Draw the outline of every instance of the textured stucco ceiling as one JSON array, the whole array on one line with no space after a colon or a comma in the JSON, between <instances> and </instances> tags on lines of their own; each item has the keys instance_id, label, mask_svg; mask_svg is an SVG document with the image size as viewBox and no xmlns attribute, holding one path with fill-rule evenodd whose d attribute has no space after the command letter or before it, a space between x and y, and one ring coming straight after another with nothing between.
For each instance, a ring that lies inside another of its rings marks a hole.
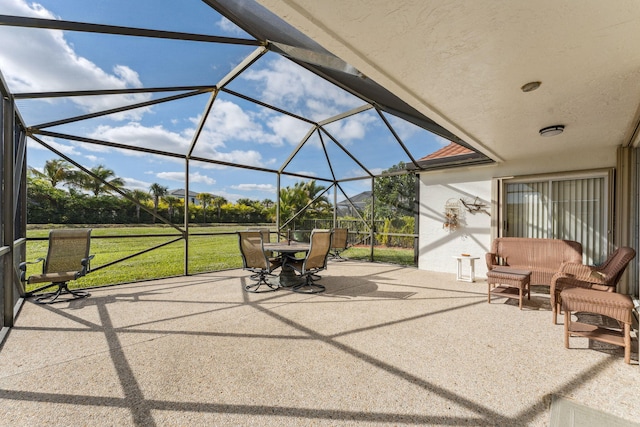
<instances>
[{"instance_id":1,"label":"textured stucco ceiling","mask_svg":"<svg viewBox=\"0 0 640 427\"><path fill-rule=\"evenodd\" d=\"M640 102L640 1L624 0L614 2L562 0L526 1L462 0L454 1L322 0L258 0L263 5L420 111L476 148L498 161L518 160L594 150L634 143ZM537 130L555 123L567 126L563 135L551 138L541 138ZM535 92L523 93L519 87L535 79L543 83Z\"/></svg>"}]
</instances>

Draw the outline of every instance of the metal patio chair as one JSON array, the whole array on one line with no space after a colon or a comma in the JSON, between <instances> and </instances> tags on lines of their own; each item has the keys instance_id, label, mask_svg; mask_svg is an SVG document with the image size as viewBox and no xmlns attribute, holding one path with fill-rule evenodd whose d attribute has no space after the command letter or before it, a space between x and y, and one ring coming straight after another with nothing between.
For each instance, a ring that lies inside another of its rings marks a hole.
<instances>
[{"instance_id":1,"label":"metal patio chair","mask_svg":"<svg viewBox=\"0 0 640 427\"><path fill-rule=\"evenodd\" d=\"M333 228L333 234L331 248L330 255L331 253L331 260L336 261L342 261L347 260L339 254L344 251L348 248L348 228Z\"/></svg>"},{"instance_id":2,"label":"metal patio chair","mask_svg":"<svg viewBox=\"0 0 640 427\"><path fill-rule=\"evenodd\" d=\"M317 293L325 291L325 286L315 283L318 272L327 268L327 260L331 247L332 236L333 232L331 230L315 229L311 232L310 246L309 251L304 259L287 259L285 263L299 273L304 280L303 282L293 287L291 291L302 293Z\"/></svg>"},{"instance_id":3,"label":"metal patio chair","mask_svg":"<svg viewBox=\"0 0 640 427\"><path fill-rule=\"evenodd\" d=\"M94 255L89 255L90 249L91 229L58 229L50 231L49 236L48 252L45 258L39 258L32 262L24 262L19 265L21 272L21 280L27 284L44 283L49 283L25 294L28 297L35 296L34 302L42 304L48 304L82 298L90 296L89 291L69 289L68 282L86 275L90 270L90 262ZM35 264L43 261L43 269L41 274L36 274L26 277L27 264ZM39 293L49 288L58 286L54 292ZM58 299L63 295L70 295L70 298Z\"/></svg>"},{"instance_id":4,"label":"metal patio chair","mask_svg":"<svg viewBox=\"0 0 640 427\"><path fill-rule=\"evenodd\" d=\"M254 273L249 278L256 282L244 286L245 291L254 293L269 292L277 290L278 286L267 281L267 276L273 276L272 271L281 266L282 262L280 258L269 258L264 250L263 232L259 231L238 231L240 253L243 261L243 269ZM262 290L258 289L264 284L268 289Z\"/></svg>"}]
</instances>

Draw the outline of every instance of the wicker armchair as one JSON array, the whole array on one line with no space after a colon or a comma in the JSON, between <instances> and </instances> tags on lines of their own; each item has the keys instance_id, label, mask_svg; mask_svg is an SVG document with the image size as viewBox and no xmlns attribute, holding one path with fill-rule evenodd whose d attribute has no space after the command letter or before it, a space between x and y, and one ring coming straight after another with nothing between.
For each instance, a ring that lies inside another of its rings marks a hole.
<instances>
[{"instance_id":1,"label":"wicker armchair","mask_svg":"<svg viewBox=\"0 0 640 427\"><path fill-rule=\"evenodd\" d=\"M560 294L563 289L578 287L610 292L615 292L617 284L625 270L629 262L635 257L636 253L634 249L629 247L620 247L611 254L603 264L596 266L592 266L575 263L563 263L559 271L552 277L550 291L551 304L554 324L557 324L557 315L561 309L561 301Z\"/></svg>"}]
</instances>

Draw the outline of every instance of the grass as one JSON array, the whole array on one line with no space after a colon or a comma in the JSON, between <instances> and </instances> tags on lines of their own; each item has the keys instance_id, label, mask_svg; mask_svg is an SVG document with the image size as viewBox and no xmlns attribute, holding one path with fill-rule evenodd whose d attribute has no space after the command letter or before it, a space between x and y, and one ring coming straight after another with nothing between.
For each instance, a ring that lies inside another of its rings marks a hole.
<instances>
[{"instance_id":1,"label":"grass","mask_svg":"<svg viewBox=\"0 0 640 427\"><path fill-rule=\"evenodd\" d=\"M102 266L179 237L179 233L171 227L154 226L156 227L115 227L101 228L93 227L90 253L96 255L91 263L92 272L68 285L72 288L81 288L123 283L184 275L184 241L180 240L162 247L103 268ZM190 232L188 254L188 273L192 274L229 269L242 268L242 263L235 231L246 229L246 226L228 225L212 227L191 227ZM374 248L375 261L388 262L403 265L413 265L413 250L389 248ZM30 261L46 256L48 241L44 240L28 240L26 248L26 260ZM358 260L369 260L370 247L353 247L342 253L342 257ZM48 238L49 229L34 229L27 232L27 238ZM41 272L42 263L28 265L27 276ZM151 235L172 233L173 237L160 237ZM27 291L34 289L37 285L27 285ZM202 235L205 233L215 233L215 235ZM153 237L137 237L141 235Z\"/></svg>"}]
</instances>

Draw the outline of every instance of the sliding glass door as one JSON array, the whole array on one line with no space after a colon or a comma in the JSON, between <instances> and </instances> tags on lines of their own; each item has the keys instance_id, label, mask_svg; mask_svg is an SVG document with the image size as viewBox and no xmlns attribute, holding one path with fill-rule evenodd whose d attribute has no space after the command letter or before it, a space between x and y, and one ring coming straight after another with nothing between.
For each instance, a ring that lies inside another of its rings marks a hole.
<instances>
[{"instance_id":1,"label":"sliding glass door","mask_svg":"<svg viewBox=\"0 0 640 427\"><path fill-rule=\"evenodd\" d=\"M516 179L504 180L502 201L503 223L502 235L510 237L552 238L574 240L582 243L584 256L583 263L598 264L605 260L609 251L608 249L611 215L609 183L611 179L607 171L595 175L583 176L557 176L542 179Z\"/></svg>"}]
</instances>

